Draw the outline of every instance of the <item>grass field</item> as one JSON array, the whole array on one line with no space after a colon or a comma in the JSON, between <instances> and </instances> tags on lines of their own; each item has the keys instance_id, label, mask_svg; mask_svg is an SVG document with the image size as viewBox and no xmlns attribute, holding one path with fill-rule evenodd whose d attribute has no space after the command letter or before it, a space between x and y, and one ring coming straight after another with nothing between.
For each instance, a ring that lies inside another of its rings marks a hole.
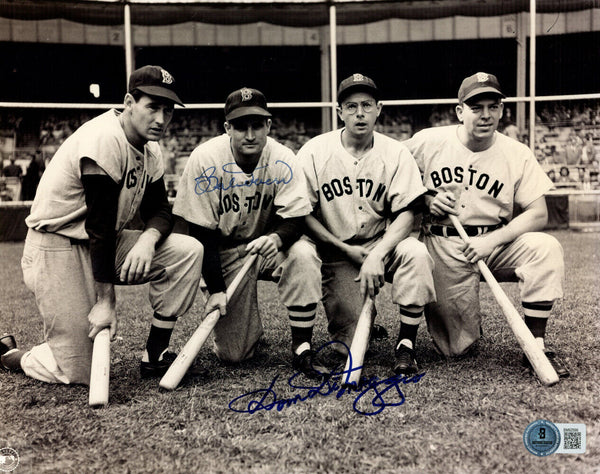
<instances>
[{"instance_id":1,"label":"grass field","mask_svg":"<svg viewBox=\"0 0 600 474\"><path fill-rule=\"evenodd\" d=\"M291 389L285 382L293 373L289 363L289 327L273 283L260 283L260 304L265 330L264 342L254 360L238 365L221 365L206 346L196 362L210 370L208 375L186 379L176 391L167 394L158 390L158 380L139 380L139 361L149 328L151 311L147 302L145 286L118 289L119 339L113 343L110 406L94 410L87 407L87 387L53 386L12 374L0 373L0 448L10 446L20 453L20 465L15 472L99 472L132 473L144 472L301 473L323 472L340 473L369 472L436 473L591 473L600 472L599 368L598 343L600 234L558 231L553 234L563 243L567 265L565 298L557 303L548 330L548 341L567 361L573 376L547 389L521 366L522 353L486 285L481 285L484 337L475 355L457 360L444 360L435 354L425 327L419 328L418 357L426 375L417 383L402 385L405 404L386 408L376 416L364 416L352 410L356 394L321 396L281 409L247 414L229 410L229 401L245 393L268 387L278 374L274 389L280 399L307 392ZM13 332L23 348L38 343L43 332L33 296L23 285L19 262L23 243L1 243L0 248L0 330ZM539 418L559 423L585 423L587 427L587 453L579 455L559 454L539 458L527 452L521 439L526 426ZM393 334L390 339L372 344L373 355L366 361L365 373L385 378L391 375L392 346L397 328L397 311L389 302L389 288L378 298L379 320ZM194 329L203 306L199 297L192 311L177 325L172 346L179 349ZM317 345L327 342L324 317L321 310L314 337ZM505 284L505 291L518 303L516 284Z\"/></svg>"}]
</instances>

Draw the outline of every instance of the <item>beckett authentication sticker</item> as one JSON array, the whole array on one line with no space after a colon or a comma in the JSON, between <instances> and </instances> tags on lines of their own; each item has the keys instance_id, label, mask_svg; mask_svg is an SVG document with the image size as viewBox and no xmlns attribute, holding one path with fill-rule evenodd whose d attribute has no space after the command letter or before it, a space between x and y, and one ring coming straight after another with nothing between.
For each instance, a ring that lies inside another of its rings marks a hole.
<instances>
[{"instance_id":1,"label":"beckett authentication sticker","mask_svg":"<svg viewBox=\"0 0 600 474\"><path fill-rule=\"evenodd\" d=\"M555 453L568 454L582 454L586 452L586 425L582 423L555 423L561 435L561 442L559 447Z\"/></svg>"},{"instance_id":2,"label":"beckett authentication sticker","mask_svg":"<svg viewBox=\"0 0 600 474\"><path fill-rule=\"evenodd\" d=\"M524 444L528 451L537 456L546 456L555 452L559 447L561 438L559 430L552 422L545 420L537 420L528 425L524 432L523 439Z\"/></svg>"}]
</instances>

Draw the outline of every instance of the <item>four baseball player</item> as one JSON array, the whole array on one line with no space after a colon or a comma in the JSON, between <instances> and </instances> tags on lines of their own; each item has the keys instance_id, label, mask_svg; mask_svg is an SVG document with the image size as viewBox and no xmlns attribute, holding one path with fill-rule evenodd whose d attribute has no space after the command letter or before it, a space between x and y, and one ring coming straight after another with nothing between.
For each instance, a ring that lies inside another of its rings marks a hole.
<instances>
[{"instance_id":1,"label":"four baseball player","mask_svg":"<svg viewBox=\"0 0 600 474\"><path fill-rule=\"evenodd\" d=\"M122 112L111 110L83 125L59 149L42 178L27 223L29 228L22 261L25 284L33 291L44 323L44 342L28 351L17 349L13 336L0 337L0 366L47 382L89 384L92 341L101 328L109 327L113 338L117 328L114 284L150 283L150 301L155 312L140 367L142 377L162 375L176 356L167 350L175 321L192 306L202 275L209 292L204 314L217 309L222 315L214 330L214 351L222 361L237 362L253 357L263 331L257 303L257 279L275 280L291 326L292 367L313 379L327 378L329 369L319 362L311 344L318 301L323 301L331 337L349 347L365 297L374 299L386 280L392 284L392 299L400 308L393 372L408 375L420 371L415 356L417 330L424 316L435 347L445 356L464 355L481 336L478 293L480 276L474 263L482 258L500 280L513 278L519 282L525 321L561 377L570 372L544 342L546 324L553 302L562 296L563 250L556 239L540 232L548 219L544 196L552 185L528 148L496 131L503 109L501 87L493 74L478 73L465 79L460 87L456 112L461 125L423 130L403 144L373 130L382 107L374 80L357 73L345 79L339 86L338 113L344 127L312 138L296 155L270 137L271 117L264 94L247 86L231 93L225 103L225 133L195 148L187 162L172 211L186 222L189 236L171 232L173 219L164 188L162 158L157 144L172 117L174 104L181 104L171 75L160 66L145 66L132 73ZM230 301L224 292L250 253L259 258ZM472 239L465 245L447 215L456 215ZM424 211L420 241L411 236L415 212ZM139 211L145 226L141 230L127 229Z\"/></svg>"}]
</instances>

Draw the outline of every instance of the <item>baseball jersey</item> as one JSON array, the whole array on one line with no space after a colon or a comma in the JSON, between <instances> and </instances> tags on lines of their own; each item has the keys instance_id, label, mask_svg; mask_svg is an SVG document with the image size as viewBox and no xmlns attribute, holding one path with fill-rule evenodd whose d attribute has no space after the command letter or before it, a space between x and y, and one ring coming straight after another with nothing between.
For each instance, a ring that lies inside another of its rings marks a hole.
<instances>
[{"instance_id":1,"label":"baseball jersey","mask_svg":"<svg viewBox=\"0 0 600 474\"><path fill-rule=\"evenodd\" d=\"M230 144L230 138L226 133L200 145L192 152L181 177L173 209L173 213L182 217L187 221L212 230L218 229L222 236L238 241L249 241L265 234L275 215L285 218L301 217L308 214L311 209L306 194L306 188L302 174L298 174L296 168L296 158L291 150L269 137L263 150L256 167L252 173L246 174L236 163Z\"/></svg>"},{"instance_id":2,"label":"baseball jersey","mask_svg":"<svg viewBox=\"0 0 600 474\"><path fill-rule=\"evenodd\" d=\"M440 192L451 191L455 197L461 223L467 225L493 225L511 221L514 205L524 208L551 189L553 185L527 146L500 133L495 132L493 145L486 150L478 152L471 151L461 143L458 137L458 125L431 128L420 131L407 141L403 142L413 155L423 176L423 182L428 189Z\"/></svg>"},{"instance_id":3,"label":"baseball jersey","mask_svg":"<svg viewBox=\"0 0 600 474\"><path fill-rule=\"evenodd\" d=\"M360 158L354 157L343 147L341 137L343 130L336 130L315 137L305 144L298 153L298 158L306 177L311 206L318 209L317 217L332 234L344 241L351 239L369 239L385 231L389 217L407 206L426 191L421 181L419 171L411 154L403 144L378 132L374 132L372 148Z\"/></svg>"},{"instance_id":4,"label":"baseball jersey","mask_svg":"<svg viewBox=\"0 0 600 474\"><path fill-rule=\"evenodd\" d=\"M136 213L141 203L146 186L162 177L164 172L160 148L156 142L147 142L143 154L129 143L119 120L120 111L110 110L84 124L64 142L55 154L41 178L31 210L25 222L29 227L41 232L53 232L73 239L87 240L88 236L85 227L86 207L84 190L81 180L81 159L85 157L92 159L117 183L121 184L116 223L116 232L121 231Z\"/></svg>"}]
</instances>

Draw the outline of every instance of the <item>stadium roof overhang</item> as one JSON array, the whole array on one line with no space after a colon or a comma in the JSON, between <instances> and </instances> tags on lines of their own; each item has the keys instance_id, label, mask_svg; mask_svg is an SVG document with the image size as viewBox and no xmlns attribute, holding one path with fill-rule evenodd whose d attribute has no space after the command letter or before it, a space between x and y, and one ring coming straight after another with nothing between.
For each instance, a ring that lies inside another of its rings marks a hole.
<instances>
[{"instance_id":1,"label":"stadium roof overhang","mask_svg":"<svg viewBox=\"0 0 600 474\"><path fill-rule=\"evenodd\" d=\"M192 21L217 24L236 24L264 22L285 26L311 27L329 24L329 7L335 5L337 12L337 24L342 25L362 24L391 18L426 19L454 16L494 16L529 11L530 0L421 0L411 1L347 0L269 0L219 0L174 0L77 0L73 1L59 0L7 0L0 2L0 17L24 20L40 20L60 18L81 23L109 25L123 24L124 20L124 5L129 3L131 11L131 23L138 25L166 25ZM537 13L561 12L600 8L600 0L536 0Z\"/></svg>"}]
</instances>

